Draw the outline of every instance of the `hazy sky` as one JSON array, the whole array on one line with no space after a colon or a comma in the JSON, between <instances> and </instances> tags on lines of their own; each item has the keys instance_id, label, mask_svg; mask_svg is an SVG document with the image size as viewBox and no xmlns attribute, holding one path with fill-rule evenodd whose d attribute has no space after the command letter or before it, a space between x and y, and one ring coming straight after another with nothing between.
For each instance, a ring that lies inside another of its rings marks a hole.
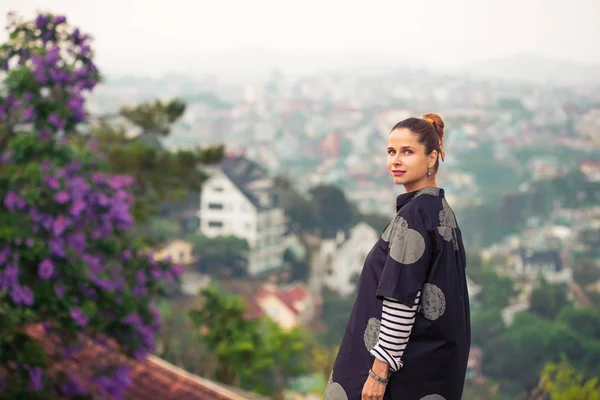
<instances>
[{"instance_id":1,"label":"hazy sky","mask_svg":"<svg viewBox=\"0 0 600 400\"><path fill-rule=\"evenodd\" d=\"M33 17L35 10L46 10L67 15L69 22L94 35L98 65L105 71L112 73L160 74L170 71L187 72L221 69L242 70L253 67L267 67L276 62L300 69L312 63L335 59L338 65L393 62L406 65L429 65L433 68L455 67L475 61L524 53L532 53L585 63L600 64L600 0L430 0L394 1L367 0L305 0L292 2L279 0L0 0L0 12L4 17L10 9L26 17Z\"/></svg>"}]
</instances>

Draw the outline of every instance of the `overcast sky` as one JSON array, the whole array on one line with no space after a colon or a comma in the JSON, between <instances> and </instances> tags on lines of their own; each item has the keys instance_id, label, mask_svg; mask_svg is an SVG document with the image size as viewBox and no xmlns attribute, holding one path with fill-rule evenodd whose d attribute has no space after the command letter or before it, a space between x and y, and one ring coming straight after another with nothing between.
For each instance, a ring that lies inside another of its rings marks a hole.
<instances>
[{"instance_id":1,"label":"overcast sky","mask_svg":"<svg viewBox=\"0 0 600 400\"><path fill-rule=\"evenodd\" d=\"M433 68L455 67L476 61L525 53L531 53L589 64L600 64L600 0L502 0L498 1L466 0L387 0L305 0L299 1L265 0L0 0L0 12L4 17L10 9L26 17L33 17L36 9L67 15L69 22L94 35L98 65L106 72L125 74L161 74L172 71L185 72L225 68L244 70L244 64L266 68L283 59L301 69L307 64L334 57L338 63L393 62L405 65L429 65ZM353 59L348 57L349 53L363 55ZM278 51L292 56L281 55L277 58Z\"/></svg>"}]
</instances>

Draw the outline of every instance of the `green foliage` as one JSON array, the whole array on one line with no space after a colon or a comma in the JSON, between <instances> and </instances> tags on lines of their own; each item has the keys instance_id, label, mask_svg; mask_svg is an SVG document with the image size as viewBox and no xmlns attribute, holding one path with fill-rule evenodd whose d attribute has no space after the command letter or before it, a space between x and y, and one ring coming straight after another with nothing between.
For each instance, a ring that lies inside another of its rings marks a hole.
<instances>
[{"instance_id":1,"label":"green foliage","mask_svg":"<svg viewBox=\"0 0 600 400\"><path fill-rule=\"evenodd\" d=\"M493 309L506 307L518 292L512 279L504 276L499 276L493 268L489 267L483 267L478 270L469 270L469 275L474 281L482 286L482 290L479 296L480 297L482 308L487 309L491 308Z\"/></svg>"},{"instance_id":2,"label":"green foliage","mask_svg":"<svg viewBox=\"0 0 600 400\"><path fill-rule=\"evenodd\" d=\"M560 310L568 304L566 289L563 285L551 284L541 278L539 284L532 292L530 301L531 301L530 311L533 313L545 318L552 320L557 316Z\"/></svg>"},{"instance_id":3,"label":"green foliage","mask_svg":"<svg viewBox=\"0 0 600 400\"><path fill-rule=\"evenodd\" d=\"M179 118L181 109L178 100L165 105L162 103L144 104L132 109L124 109L121 115L132 123L138 125L145 131L140 135L130 139L124 127L114 127L102 120L90 126L90 135L97 140L100 148L106 155L112 170L124 173L135 178L133 189L136 199L132 213L138 221L145 222L158 211L158 207L167 203L182 203L191 192L199 192L207 176L199 167L204 164L216 163L223 157L224 146L214 146L189 150L171 151L163 148L158 141L158 137L169 135L174 121ZM142 118L148 114L153 115L152 120L144 122Z\"/></svg>"},{"instance_id":4,"label":"green foliage","mask_svg":"<svg viewBox=\"0 0 600 400\"><path fill-rule=\"evenodd\" d=\"M215 377L218 381L228 384L238 383L241 387L261 393L281 398L288 379L305 373L308 367L307 352L309 340L306 332L299 328L285 330L269 319L249 319L245 317L247 310L246 304L239 298L224 291L217 286L200 291L201 309L190 311L190 317L200 336L217 361Z\"/></svg>"},{"instance_id":5,"label":"green foliage","mask_svg":"<svg viewBox=\"0 0 600 400\"><path fill-rule=\"evenodd\" d=\"M593 260L587 259L581 259L577 260L574 260L572 267L573 273L573 277L574 281L583 287L585 287L590 284L592 284L600 280L600 267ZM595 243L588 243L593 248L600 248L600 240ZM582 242L585 243L585 233L581 239Z\"/></svg>"},{"instance_id":6,"label":"green foliage","mask_svg":"<svg viewBox=\"0 0 600 400\"><path fill-rule=\"evenodd\" d=\"M156 355L182 368L191 373L201 376L212 377L216 371L217 362L204 341L198 340L198 335L189 317L191 306L183 306L175 300L165 300L158 305L163 323L157 339L157 351Z\"/></svg>"},{"instance_id":7,"label":"green foliage","mask_svg":"<svg viewBox=\"0 0 600 400\"><path fill-rule=\"evenodd\" d=\"M552 400L600 400L600 378L597 377L586 380L584 374L574 368L569 362L567 358L563 356L559 362L546 364L541 374L541 378L544 388L551 397Z\"/></svg>"},{"instance_id":8,"label":"green foliage","mask_svg":"<svg viewBox=\"0 0 600 400\"><path fill-rule=\"evenodd\" d=\"M141 129L144 134L152 134L166 136L170 134L171 130L171 125L179 119L184 113L186 106L180 99L175 99L165 103L157 100L152 103L146 103L138 105L134 107L122 107L120 114L133 124Z\"/></svg>"},{"instance_id":9,"label":"green foliage","mask_svg":"<svg viewBox=\"0 0 600 400\"><path fill-rule=\"evenodd\" d=\"M505 329L500 308L484 308L484 309L476 311L471 314L472 344L475 345L484 347L492 339L501 336Z\"/></svg>"},{"instance_id":10,"label":"green foliage","mask_svg":"<svg viewBox=\"0 0 600 400\"><path fill-rule=\"evenodd\" d=\"M339 230L346 232L351 228L355 221L355 207L346 198L343 190L336 186L326 185L319 185L309 190L316 219L320 222L319 227L322 237L327 238L334 238Z\"/></svg>"},{"instance_id":11,"label":"green foliage","mask_svg":"<svg viewBox=\"0 0 600 400\"><path fill-rule=\"evenodd\" d=\"M321 318L326 324L326 330L320 334L318 340L322 346L331 347L339 345L341 341L354 304L354 296L342 296L328 289L324 289L322 295L322 303Z\"/></svg>"},{"instance_id":12,"label":"green foliage","mask_svg":"<svg viewBox=\"0 0 600 400\"><path fill-rule=\"evenodd\" d=\"M193 244L195 253L202 255L197 265L200 271L214 276L229 277L242 277L247 276L247 272L249 245L245 239L234 236L227 236L209 237L201 235L192 235L187 239Z\"/></svg>"}]
</instances>

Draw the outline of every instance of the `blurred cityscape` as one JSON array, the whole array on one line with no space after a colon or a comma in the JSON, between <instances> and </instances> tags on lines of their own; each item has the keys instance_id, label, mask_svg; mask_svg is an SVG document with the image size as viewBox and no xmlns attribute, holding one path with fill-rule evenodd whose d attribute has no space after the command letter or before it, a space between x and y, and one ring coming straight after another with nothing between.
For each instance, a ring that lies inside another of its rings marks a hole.
<instances>
[{"instance_id":1,"label":"blurred cityscape","mask_svg":"<svg viewBox=\"0 0 600 400\"><path fill-rule=\"evenodd\" d=\"M141 358L121 354L117 347L84 340L75 356L65 359L48 357L48 369L78 377L81 386L88 386L93 369L116 353L130 367L124 399L321 399L353 304L356 283L367 254L395 213L395 198L404 188L394 187L386 168L386 138L393 125L404 118L435 112L446 121L445 154L438 180L455 212L467 247L467 268L473 334L464 399L600 399L600 80L596 69L523 54L515 67L514 59L494 61L494 71L442 72L416 67L342 70L297 75L275 68L262 76L236 81L214 74L176 73L153 77L107 74L86 100L88 119L76 132L97 139L113 173L130 175L149 186L134 189L140 207L132 209L136 222L132 235L159 260L170 260L181 266L181 275L169 285L162 299L152 300L163 318L152 354ZM49 355L56 346L41 326L42 318L18 328L41 343ZM0 279L0 324L19 307ZM11 368L0 347L0 383ZM102 332L118 341L120 333L104 327ZM0 278L9 272L0 252ZM0 178L0 193L6 197L10 187ZM538 76L528 73L534 65L544 65ZM15 87L8 78L1 84L5 92ZM8 133L9 119L0 124Z\"/></svg>"}]
</instances>

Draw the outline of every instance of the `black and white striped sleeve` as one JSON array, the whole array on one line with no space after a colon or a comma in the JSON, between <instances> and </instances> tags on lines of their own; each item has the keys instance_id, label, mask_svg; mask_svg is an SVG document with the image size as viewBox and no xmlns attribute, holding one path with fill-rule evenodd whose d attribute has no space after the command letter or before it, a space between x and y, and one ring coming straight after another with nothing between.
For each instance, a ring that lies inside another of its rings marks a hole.
<instances>
[{"instance_id":1,"label":"black and white striped sleeve","mask_svg":"<svg viewBox=\"0 0 600 400\"><path fill-rule=\"evenodd\" d=\"M392 371L398 371L403 367L402 356L407 345L415 319L421 296L421 291L419 291L415 299L413 306L407 306L393 299L386 297L383 300L381 324L378 340L375 346L371 349L371 354L378 359L388 363Z\"/></svg>"}]
</instances>

